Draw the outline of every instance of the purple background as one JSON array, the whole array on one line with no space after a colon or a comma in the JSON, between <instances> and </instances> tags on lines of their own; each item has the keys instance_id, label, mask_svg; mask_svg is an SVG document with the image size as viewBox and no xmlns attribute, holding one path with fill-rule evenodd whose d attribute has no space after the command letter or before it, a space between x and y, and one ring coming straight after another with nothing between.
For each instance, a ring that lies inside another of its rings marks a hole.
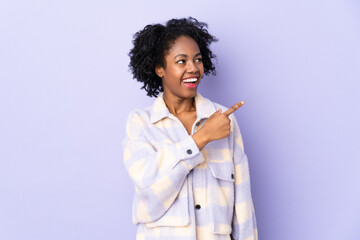
<instances>
[{"instance_id":1,"label":"purple background","mask_svg":"<svg viewBox=\"0 0 360 240\"><path fill-rule=\"evenodd\" d=\"M21 1L1 0L0 6L0 240L67 240L134 239L135 229L131 222L131 209L133 186L124 168L122 157L121 142L124 137L126 117L130 110L150 105L154 99L148 98L128 71L128 52L131 47L132 35L149 23L163 22L172 17L193 16L208 23L210 32L221 40L211 47L218 56L217 76L204 78L199 90L203 95L226 106L230 106L240 100L247 102L236 114L242 133L250 165L253 196L261 240L353 240L360 239L360 173L360 143L359 83L360 77L360 2L355 0L233 1L140 1L124 3L120 1Z\"/></svg>"}]
</instances>

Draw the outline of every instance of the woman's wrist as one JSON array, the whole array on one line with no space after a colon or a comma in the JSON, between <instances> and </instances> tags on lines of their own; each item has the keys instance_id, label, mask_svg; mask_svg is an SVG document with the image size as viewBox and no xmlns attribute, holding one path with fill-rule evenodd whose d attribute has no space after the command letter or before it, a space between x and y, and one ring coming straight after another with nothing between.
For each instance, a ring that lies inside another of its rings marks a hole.
<instances>
[{"instance_id":1,"label":"woman's wrist","mask_svg":"<svg viewBox=\"0 0 360 240\"><path fill-rule=\"evenodd\" d=\"M209 138L208 138L206 133L205 135L205 132L200 129L200 130L193 134L192 136L194 140L200 151L210 142Z\"/></svg>"}]
</instances>

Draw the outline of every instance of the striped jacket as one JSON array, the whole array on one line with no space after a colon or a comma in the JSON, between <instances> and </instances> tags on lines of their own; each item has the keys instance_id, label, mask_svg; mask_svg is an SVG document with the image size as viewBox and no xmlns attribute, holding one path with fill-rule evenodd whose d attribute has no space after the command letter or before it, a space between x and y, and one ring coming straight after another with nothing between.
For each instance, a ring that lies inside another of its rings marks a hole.
<instances>
[{"instance_id":1,"label":"striped jacket","mask_svg":"<svg viewBox=\"0 0 360 240\"><path fill-rule=\"evenodd\" d=\"M155 101L153 105L143 110L134 110L129 115L126 128L127 135L123 142L124 162L128 172L135 185L135 193L133 205L133 222L138 225L136 239L141 240L228 240L232 239L241 240L257 240L257 228L251 193L248 160L244 150L240 131L234 115L230 115L231 125L231 132L228 137L208 143L200 152L193 139L179 120L168 111L161 93ZM197 118L192 128L192 135L201 128L210 115L220 108L225 111L225 107L215 103L197 93L195 99Z\"/></svg>"}]
</instances>

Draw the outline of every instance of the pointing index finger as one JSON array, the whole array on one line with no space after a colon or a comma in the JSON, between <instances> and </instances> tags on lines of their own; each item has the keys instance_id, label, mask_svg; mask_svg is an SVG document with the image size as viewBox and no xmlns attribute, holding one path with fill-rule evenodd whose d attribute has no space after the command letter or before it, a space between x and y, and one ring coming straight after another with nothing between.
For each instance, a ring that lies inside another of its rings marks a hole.
<instances>
[{"instance_id":1,"label":"pointing index finger","mask_svg":"<svg viewBox=\"0 0 360 240\"><path fill-rule=\"evenodd\" d=\"M244 101L241 101L237 103L230 108L228 110L223 113L228 116L234 112L238 109L243 105L244 105Z\"/></svg>"}]
</instances>

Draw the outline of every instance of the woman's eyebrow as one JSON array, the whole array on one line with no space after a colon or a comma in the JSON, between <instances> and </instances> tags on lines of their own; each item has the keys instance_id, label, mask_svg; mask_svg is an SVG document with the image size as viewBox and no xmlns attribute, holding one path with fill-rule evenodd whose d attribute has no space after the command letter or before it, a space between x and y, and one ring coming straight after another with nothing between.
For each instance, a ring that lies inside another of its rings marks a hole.
<instances>
[{"instance_id":1,"label":"woman's eyebrow","mask_svg":"<svg viewBox=\"0 0 360 240\"><path fill-rule=\"evenodd\" d=\"M181 57L189 57L185 54L179 54L174 57L174 58Z\"/></svg>"},{"instance_id":2,"label":"woman's eyebrow","mask_svg":"<svg viewBox=\"0 0 360 240\"><path fill-rule=\"evenodd\" d=\"M189 56L185 54L179 54L177 55L173 58L181 57L185 57L185 58ZM195 57L202 55L201 54L199 51L196 55L195 53Z\"/></svg>"}]
</instances>

